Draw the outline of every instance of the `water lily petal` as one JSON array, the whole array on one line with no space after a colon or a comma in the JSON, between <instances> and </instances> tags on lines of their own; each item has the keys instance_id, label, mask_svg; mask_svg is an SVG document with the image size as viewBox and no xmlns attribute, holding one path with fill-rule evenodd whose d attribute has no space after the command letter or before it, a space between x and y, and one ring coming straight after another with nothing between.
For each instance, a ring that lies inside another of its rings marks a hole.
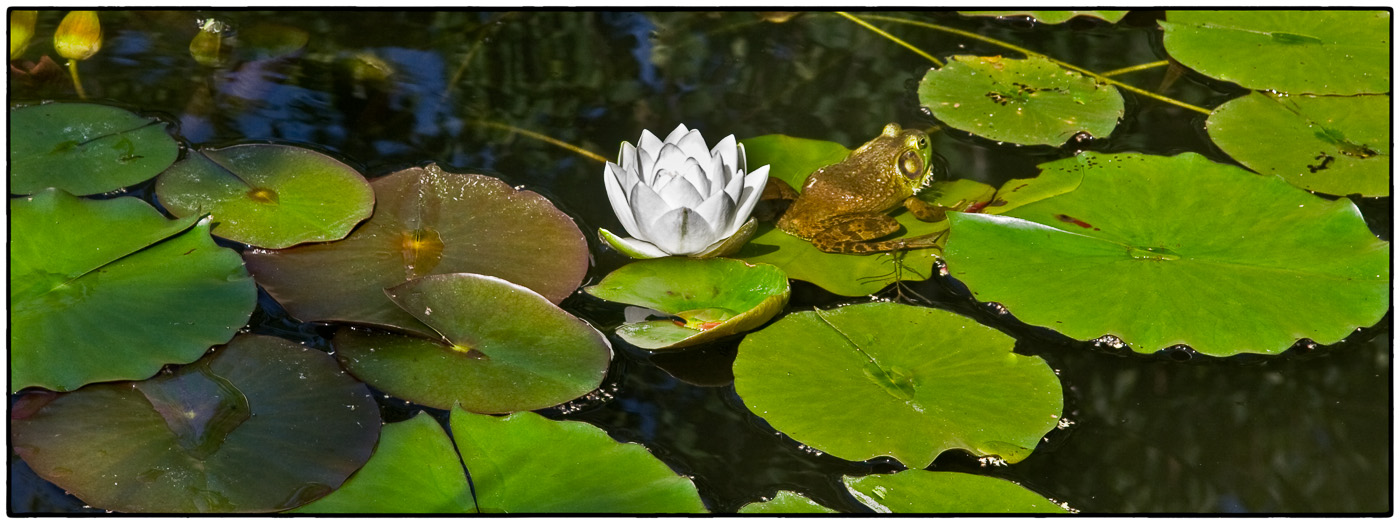
<instances>
[{"instance_id":1,"label":"water lily petal","mask_svg":"<svg viewBox=\"0 0 1400 524\"><path fill-rule=\"evenodd\" d=\"M722 191L709 197L695 209L714 229L722 231L729 229L737 203Z\"/></svg>"},{"instance_id":2,"label":"water lily petal","mask_svg":"<svg viewBox=\"0 0 1400 524\"><path fill-rule=\"evenodd\" d=\"M736 161L734 165L736 171L747 171L746 155L744 145L740 142L736 147Z\"/></svg>"},{"instance_id":3,"label":"water lily petal","mask_svg":"<svg viewBox=\"0 0 1400 524\"><path fill-rule=\"evenodd\" d=\"M633 187L628 199L637 230L633 235L638 238L656 243L657 237L653 236L651 225L663 214L673 208L651 188L645 184L638 184Z\"/></svg>"},{"instance_id":4,"label":"water lily petal","mask_svg":"<svg viewBox=\"0 0 1400 524\"><path fill-rule=\"evenodd\" d=\"M707 247L717 239L715 232L705 219L692 209L688 208L678 208L670 211L660 217L652 227L653 232L667 232L663 238L656 238L652 241L663 250L676 255L688 255L697 253Z\"/></svg>"},{"instance_id":5,"label":"water lily petal","mask_svg":"<svg viewBox=\"0 0 1400 524\"><path fill-rule=\"evenodd\" d=\"M707 197L712 193L711 186L711 181L695 157L687 159L684 167L681 172L681 176L691 184L703 197Z\"/></svg>"},{"instance_id":6,"label":"water lily petal","mask_svg":"<svg viewBox=\"0 0 1400 524\"><path fill-rule=\"evenodd\" d=\"M636 237L639 230L626 196L628 192L620 180L627 176L618 165L607 162L607 172L604 176L607 195L615 214L627 232Z\"/></svg>"},{"instance_id":7,"label":"water lily petal","mask_svg":"<svg viewBox=\"0 0 1400 524\"><path fill-rule=\"evenodd\" d=\"M723 166L722 159L719 155L708 155L709 162L705 169L707 175L711 181L711 192L726 190L728 185L732 178L732 172ZM738 197L735 193L732 197Z\"/></svg>"},{"instance_id":8,"label":"water lily petal","mask_svg":"<svg viewBox=\"0 0 1400 524\"><path fill-rule=\"evenodd\" d=\"M765 165L744 177L745 183L742 195L738 202L737 208L734 213L733 221L727 229L721 232L725 236L732 235L748 218L753 208L759 200L768 179L769 166Z\"/></svg>"},{"instance_id":9,"label":"water lily petal","mask_svg":"<svg viewBox=\"0 0 1400 524\"><path fill-rule=\"evenodd\" d=\"M737 163L737 156L736 141L733 135L729 135L722 140L711 150L711 154L721 156L723 164L737 173L740 169Z\"/></svg>"},{"instance_id":10,"label":"water lily petal","mask_svg":"<svg viewBox=\"0 0 1400 524\"><path fill-rule=\"evenodd\" d=\"M677 177L665 186L657 188L657 193L668 203L670 208L684 207L694 209L704 201L704 197L689 181L682 177Z\"/></svg>"},{"instance_id":11,"label":"water lily petal","mask_svg":"<svg viewBox=\"0 0 1400 524\"><path fill-rule=\"evenodd\" d=\"M660 153L656 160L653 170L658 173L665 171L674 171L673 175L679 175L685 165L686 156L678 146L668 143L662 146Z\"/></svg>"},{"instance_id":12,"label":"water lily petal","mask_svg":"<svg viewBox=\"0 0 1400 524\"><path fill-rule=\"evenodd\" d=\"M658 154L663 144L664 143L648 130L643 130L637 146L640 150L651 154L653 158ZM647 170L643 170L645 173Z\"/></svg>"},{"instance_id":13,"label":"water lily petal","mask_svg":"<svg viewBox=\"0 0 1400 524\"><path fill-rule=\"evenodd\" d=\"M636 176L641 183L648 185L654 185L655 173L654 167L655 163L655 155L645 149L638 149L638 160L639 164Z\"/></svg>"},{"instance_id":14,"label":"water lily petal","mask_svg":"<svg viewBox=\"0 0 1400 524\"><path fill-rule=\"evenodd\" d=\"M730 168L725 166L725 170L727 174L727 183L724 190L736 203L739 202L745 182L745 178L742 173L730 173Z\"/></svg>"},{"instance_id":15,"label":"water lily petal","mask_svg":"<svg viewBox=\"0 0 1400 524\"><path fill-rule=\"evenodd\" d=\"M639 162L637 154L637 149L628 142L623 141L620 147L618 155L618 162L624 171L636 173L640 173L639 166Z\"/></svg>"},{"instance_id":16,"label":"water lily petal","mask_svg":"<svg viewBox=\"0 0 1400 524\"><path fill-rule=\"evenodd\" d=\"M677 126L664 140L665 143L678 144L684 136L691 131L682 123Z\"/></svg>"},{"instance_id":17,"label":"water lily petal","mask_svg":"<svg viewBox=\"0 0 1400 524\"><path fill-rule=\"evenodd\" d=\"M699 130L691 130L680 138L677 144L688 157L696 159L704 159L710 157L708 148L702 135Z\"/></svg>"}]
</instances>

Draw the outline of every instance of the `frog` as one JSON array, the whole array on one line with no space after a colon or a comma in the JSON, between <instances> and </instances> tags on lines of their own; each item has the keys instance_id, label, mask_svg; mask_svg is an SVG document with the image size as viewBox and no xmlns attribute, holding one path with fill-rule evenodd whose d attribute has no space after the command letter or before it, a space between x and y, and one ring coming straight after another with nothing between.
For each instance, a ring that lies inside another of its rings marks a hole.
<instances>
[{"instance_id":1,"label":"frog","mask_svg":"<svg viewBox=\"0 0 1400 524\"><path fill-rule=\"evenodd\" d=\"M946 208L924 202L915 195L934 179L931 163L933 154L927 134L917 129L903 129L899 124L891 123L884 127L880 135L851 151L843 161L817 169L806 180L799 195L786 184L771 178L768 185L775 186L769 198L792 201L775 225L782 231L810 242L820 250L828 253L859 254L877 253L937 245L932 238L877 240L900 230L901 226L889 213L901 208L907 209L918 219L931 222L946 218Z\"/></svg>"}]
</instances>

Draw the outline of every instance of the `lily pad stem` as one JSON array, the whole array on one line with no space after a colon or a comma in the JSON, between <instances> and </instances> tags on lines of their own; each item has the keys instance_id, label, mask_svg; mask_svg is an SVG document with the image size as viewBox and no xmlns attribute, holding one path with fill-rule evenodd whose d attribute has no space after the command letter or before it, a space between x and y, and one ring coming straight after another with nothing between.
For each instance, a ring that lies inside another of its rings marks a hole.
<instances>
[{"instance_id":1,"label":"lily pad stem","mask_svg":"<svg viewBox=\"0 0 1400 524\"><path fill-rule=\"evenodd\" d=\"M1135 87L1091 71L1018 46L989 37L975 33L930 23L882 15L868 15L869 19L880 20L917 26L958 35L992 44L1030 56L1040 56L1051 62L1063 67L1089 76L1100 82L1110 84L1137 94L1204 114L1211 114L1210 110Z\"/></svg>"},{"instance_id":2,"label":"lily pad stem","mask_svg":"<svg viewBox=\"0 0 1400 524\"><path fill-rule=\"evenodd\" d=\"M598 154L543 134L531 131L506 124L482 120L476 120L475 124L501 129L516 133L560 147L568 150L590 159L603 163L609 162L606 158Z\"/></svg>"},{"instance_id":3,"label":"lily pad stem","mask_svg":"<svg viewBox=\"0 0 1400 524\"><path fill-rule=\"evenodd\" d=\"M839 11L835 13L840 15L867 29L892 41L920 55L934 63L936 67L942 68L944 63L935 57L908 43L868 23L863 20L848 13Z\"/></svg>"},{"instance_id":4,"label":"lily pad stem","mask_svg":"<svg viewBox=\"0 0 1400 524\"><path fill-rule=\"evenodd\" d=\"M1169 60L1158 61L1121 68L1099 74L1104 77L1109 77L1118 76L1124 74L1166 66L1170 64Z\"/></svg>"},{"instance_id":5,"label":"lily pad stem","mask_svg":"<svg viewBox=\"0 0 1400 524\"><path fill-rule=\"evenodd\" d=\"M81 83L79 73L77 67L79 60L69 60L67 65L77 93L81 99L85 100L88 98L84 89Z\"/></svg>"}]
</instances>

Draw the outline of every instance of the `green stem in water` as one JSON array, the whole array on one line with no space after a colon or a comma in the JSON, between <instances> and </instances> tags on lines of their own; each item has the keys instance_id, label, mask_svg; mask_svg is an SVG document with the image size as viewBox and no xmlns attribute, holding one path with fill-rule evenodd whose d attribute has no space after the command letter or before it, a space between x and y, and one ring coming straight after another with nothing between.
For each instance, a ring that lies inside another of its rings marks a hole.
<instances>
[{"instance_id":1,"label":"green stem in water","mask_svg":"<svg viewBox=\"0 0 1400 524\"><path fill-rule=\"evenodd\" d=\"M78 60L69 60L67 65L77 93L81 99L85 100L88 98L80 80L80 76L77 68Z\"/></svg>"},{"instance_id":2,"label":"green stem in water","mask_svg":"<svg viewBox=\"0 0 1400 524\"><path fill-rule=\"evenodd\" d=\"M1084 74L1104 83L1114 85L1122 89L1163 102L1181 107L1207 115L1211 114L1210 110L1135 87L1077 66L1063 62L1042 54L989 37L966 31L930 23L880 15L867 15L871 19L913 25L957 35L995 45L1021 53L1027 56L1038 56L1067 69Z\"/></svg>"},{"instance_id":3,"label":"green stem in water","mask_svg":"<svg viewBox=\"0 0 1400 524\"><path fill-rule=\"evenodd\" d=\"M936 67L941 67L945 64L938 59L916 47L870 24L859 18L845 12L835 12L840 15L867 29L896 43L918 54L934 63Z\"/></svg>"},{"instance_id":4,"label":"green stem in water","mask_svg":"<svg viewBox=\"0 0 1400 524\"><path fill-rule=\"evenodd\" d=\"M1129 73L1161 67L1169 65L1171 61L1165 60L1148 63L1112 70L1107 72L1101 73L1101 76L1107 77L1111 77Z\"/></svg>"},{"instance_id":5,"label":"green stem in water","mask_svg":"<svg viewBox=\"0 0 1400 524\"><path fill-rule=\"evenodd\" d=\"M478 120L473 123L485 126L500 129L519 134L554 145L573 152L590 159L603 163L609 162L606 158L598 154L543 134L513 126L506 124L482 120Z\"/></svg>"}]
</instances>

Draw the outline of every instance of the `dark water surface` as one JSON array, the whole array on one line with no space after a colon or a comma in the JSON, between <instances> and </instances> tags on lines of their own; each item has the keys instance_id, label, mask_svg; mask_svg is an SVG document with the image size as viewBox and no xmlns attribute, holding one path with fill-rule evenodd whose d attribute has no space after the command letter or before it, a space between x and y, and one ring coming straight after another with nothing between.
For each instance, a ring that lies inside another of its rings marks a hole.
<instances>
[{"instance_id":1,"label":"dark water surface","mask_svg":"<svg viewBox=\"0 0 1400 524\"><path fill-rule=\"evenodd\" d=\"M455 172L484 172L544 194L574 218L589 237L595 258L586 285L627 262L621 255L602 249L591 232L602 226L619 231L601 183L603 167L592 160L488 123L532 130L611 157L622 140L635 142L643 128L663 135L682 121L711 140L779 133L859 145L892 121L914 128L935 125L917 106L913 87L931 65L924 59L834 14L807 14L781 24L764 22L751 13L521 12L103 12L106 40L100 53L80 65L87 91L94 99L168 117L193 146L214 147L247 141L290 143L329 152L373 177L434 161ZM1053 431L1031 457L1013 466L984 466L960 450L943 454L930 469L971 472L1011 479L1085 512L1380 512L1392 509L1391 316L1331 347L1297 347L1282 356L1216 359L1179 351L1147 356L1100 348L1023 324L974 302L955 280L937 278L911 286L929 305L965 314L1017 337L1017 352L1042 357L1061 373L1070 427ZM848 462L803 447L747 411L729 383L738 337L679 353L650 354L612 336L616 357L601 393L543 414L594 423L619 440L641 442L679 473L692 475L709 509L726 513L787 488L836 509L858 510L839 477L897 471L895 461ZM1080 19L1058 26L959 17L952 13L883 13L942 24L1001 39L1098 72L1164 59L1155 12L1143 12L1114 25ZM1229 164L1203 132L1204 115L1124 92L1129 114L1111 138L1076 144L1077 149L1173 154L1192 151ZM243 31L263 23L306 30L309 44L298 54L211 69L198 65L187 52L199 19L213 16ZM1013 147L947 130L932 136L952 175L998 185L1008 179L1035 176L1037 163L1073 155L1071 148ZM14 512L94 511L34 474L10 453L10 509ZM933 54L1016 54L964 38L885 22L876 24ZM1159 93L1210 108L1244 91L1184 70ZM264 294L252 330L322 344L322 328L297 323ZM76 98L66 75L47 83L20 82L10 77L10 103ZM607 332L622 322L622 308L578 293L562 305ZM859 302L795 281L791 311ZM1389 198L1358 201L1375 233L1391 239L1393 203ZM53 52L49 38L63 13L43 12L27 59ZM1119 77L1139 87L1158 91L1168 71L1160 68ZM418 410L398 400L382 399L386 421L402 420ZM154 202L150 181L129 190Z\"/></svg>"}]
</instances>

